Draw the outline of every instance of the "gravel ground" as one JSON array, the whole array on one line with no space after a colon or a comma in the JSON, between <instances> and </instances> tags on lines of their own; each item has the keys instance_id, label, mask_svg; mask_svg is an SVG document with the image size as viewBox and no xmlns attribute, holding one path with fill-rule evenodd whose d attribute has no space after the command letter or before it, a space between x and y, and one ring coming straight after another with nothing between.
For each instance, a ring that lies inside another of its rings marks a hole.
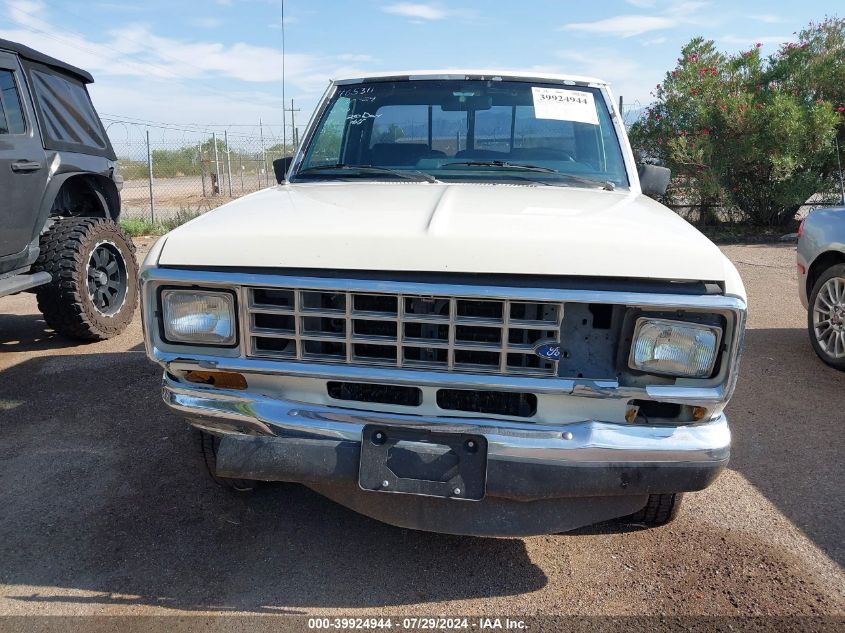
<instances>
[{"instance_id":1,"label":"gravel ground","mask_svg":"<svg viewBox=\"0 0 845 633\"><path fill-rule=\"evenodd\" d=\"M352 513L297 485L268 485L248 497L231 496L204 476L189 429L159 401L159 370L144 357L138 319L121 337L102 343L80 346L53 336L40 318L31 294L0 299L0 615L163 614L487 614L844 616L845 612L845 480L843 391L845 376L818 362L806 340L805 315L796 297L793 246L725 246L744 278L750 298L749 328L738 390L728 410L736 445L731 466L708 491L687 495L680 519L666 528L616 533L602 526L569 534L518 539L485 539L434 535L389 527ZM150 240L138 240L143 252Z\"/></svg>"}]
</instances>

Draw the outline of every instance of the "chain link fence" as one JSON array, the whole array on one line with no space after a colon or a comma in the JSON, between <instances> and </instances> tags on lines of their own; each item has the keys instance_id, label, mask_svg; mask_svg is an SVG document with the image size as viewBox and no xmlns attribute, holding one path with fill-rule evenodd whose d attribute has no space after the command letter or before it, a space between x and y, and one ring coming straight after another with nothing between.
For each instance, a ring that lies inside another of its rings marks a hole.
<instances>
[{"instance_id":1,"label":"chain link fence","mask_svg":"<svg viewBox=\"0 0 845 633\"><path fill-rule=\"evenodd\" d=\"M159 124L152 126L103 116L124 180L124 185L121 193L123 218L141 218L158 221L197 215L244 195L274 185L275 179L272 164L274 160L291 154L294 148L291 138L283 139L280 126L257 125L253 128L196 129Z\"/></svg>"}]
</instances>

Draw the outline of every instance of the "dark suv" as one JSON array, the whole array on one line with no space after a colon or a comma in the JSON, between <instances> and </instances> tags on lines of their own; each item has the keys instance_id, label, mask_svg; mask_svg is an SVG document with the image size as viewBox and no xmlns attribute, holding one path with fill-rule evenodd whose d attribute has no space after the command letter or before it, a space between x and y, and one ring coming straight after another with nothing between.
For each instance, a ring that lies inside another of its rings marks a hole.
<instances>
[{"instance_id":1,"label":"dark suv","mask_svg":"<svg viewBox=\"0 0 845 633\"><path fill-rule=\"evenodd\" d=\"M117 171L116 156L85 87L94 80L89 73L14 42L0 40L0 297L33 288L47 324L62 335L89 340L105 339L122 332L131 320L137 304L137 265L132 242L119 227L121 177Z\"/></svg>"}]
</instances>

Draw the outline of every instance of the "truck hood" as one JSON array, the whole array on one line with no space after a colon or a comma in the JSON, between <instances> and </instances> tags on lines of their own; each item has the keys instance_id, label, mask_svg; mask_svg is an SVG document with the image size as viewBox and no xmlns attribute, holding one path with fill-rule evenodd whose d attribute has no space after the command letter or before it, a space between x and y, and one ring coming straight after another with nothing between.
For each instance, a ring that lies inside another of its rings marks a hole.
<instances>
[{"instance_id":1,"label":"truck hood","mask_svg":"<svg viewBox=\"0 0 845 633\"><path fill-rule=\"evenodd\" d=\"M725 260L718 248L678 215L645 196L632 192L545 186L415 183L321 183L279 185L250 195L211 211L168 234L157 264L165 266L326 269L560 275L722 281L726 275Z\"/></svg>"}]
</instances>

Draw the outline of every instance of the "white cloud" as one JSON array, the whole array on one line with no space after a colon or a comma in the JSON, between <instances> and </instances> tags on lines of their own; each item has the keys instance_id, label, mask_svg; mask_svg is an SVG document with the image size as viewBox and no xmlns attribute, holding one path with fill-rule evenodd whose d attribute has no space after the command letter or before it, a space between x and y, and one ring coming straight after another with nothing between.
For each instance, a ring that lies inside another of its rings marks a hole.
<instances>
[{"instance_id":1,"label":"white cloud","mask_svg":"<svg viewBox=\"0 0 845 633\"><path fill-rule=\"evenodd\" d=\"M36 28L43 27L46 23L42 17L45 7L44 3L40 0L11 0L7 3L7 7L9 20L22 26Z\"/></svg>"},{"instance_id":2,"label":"white cloud","mask_svg":"<svg viewBox=\"0 0 845 633\"><path fill-rule=\"evenodd\" d=\"M668 37L662 36L654 38L651 39L643 40L642 43L643 46L647 46L660 45L665 43L668 41Z\"/></svg>"},{"instance_id":3,"label":"white cloud","mask_svg":"<svg viewBox=\"0 0 845 633\"><path fill-rule=\"evenodd\" d=\"M702 0L688 0L671 4L666 10L667 14L679 17L686 17L710 5L710 2Z\"/></svg>"},{"instance_id":4,"label":"white cloud","mask_svg":"<svg viewBox=\"0 0 845 633\"><path fill-rule=\"evenodd\" d=\"M574 23L566 24L562 29L582 32L630 37L657 30L669 29L677 25L677 20L668 17L658 16L621 15L592 22Z\"/></svg>"},{"instance_id":5,"label":"white cloud","mask_svg":"<svg viewBox=\"0 0 845 633\"><path fill-rule=\"evenodd\" d=\"M563 50L557 51L555 55L563 63L562 67L558 66L554 72L576 74L599 78L609 82L615 96L623 95L626 103L647 103L651 101L649 91L661 80L663 73L662 69L645 67L630 55L626 56L615 50L601 49L589 49L581 51Z\"/></svg>"},{"instance_id":6,"label":"white cloud","mask_svg":"<svg viewBox=\"0 0 845 633\"><path fill-rule=\"evenodd\" d=\"M446 18L450 13L438 5L431 4L411 3L397 3L389 5L383 7L383 11L389 13L406 17L418 20L423 20L434 21Z\"/></svg>"},{"instance_id":7,"label":"white cloud","mask_svg":"<svg viewBox=\"0 0 845 633\"><path fill-rule=\"evenodd\" d=\"M16 41L90 71L97 81L91 88L100 111L155 120L180 121L224 121L257 119L263 111L265 118L276 115L279 120L283 55L279 49L240 42L229 45L213 41L189 41L159 35L147 25L129 24L98 34L94 40L51 20L48 6L39 0L0 0L0 13L6 18L0 26L0 38ZM367 74L364 67L374 61L366 56L349 54L333 56L288 52L285 59L287 98L295 97L305 112L323 92L330 77Z\"/></svg>"},{"instance_id":8,"label":"white cloud","mask_svg":"<svg viewBox=\"0 0 845 633\"><path fill-rule=\"evenodd\" d=\"M216 76L257 83L277 82L281 80L283 56L280 49L240 42L229 45L212 41L188 41L158 35L144 24L129 24L106 32L103 38L95 41L48 21L46 5L38 0L8 0L6 4L10 20L15 26L8 28L0 27L0 37L22 42L46 53L87 69L96 75L148 77L164 80L198 80ZM352 58L348 56L326 57L289 51L285 57L286 78L293 83L313 85L315 75L324 78L335 66L370 61L363 56Z\"/></svg>"},{"instance_id":9,"label":"white cloud","mask_svg":"<svg viewBox=\"0 0 845 633\"><path fill-rule=\"evenodd\" d=\"M655 31L671 29L681 24L688 23L694 23L700 26L704 23L700 15L694 15L712 3L705 0L682 0L669 3L659 12L652 14L624 14L590 22L569 23L563 26L560 30L576 31L586 33L615 36L627 38ZM642 8L649 8L656 4L650 0L627 0L630 4Z\"/></svg>"}]
</instances>

